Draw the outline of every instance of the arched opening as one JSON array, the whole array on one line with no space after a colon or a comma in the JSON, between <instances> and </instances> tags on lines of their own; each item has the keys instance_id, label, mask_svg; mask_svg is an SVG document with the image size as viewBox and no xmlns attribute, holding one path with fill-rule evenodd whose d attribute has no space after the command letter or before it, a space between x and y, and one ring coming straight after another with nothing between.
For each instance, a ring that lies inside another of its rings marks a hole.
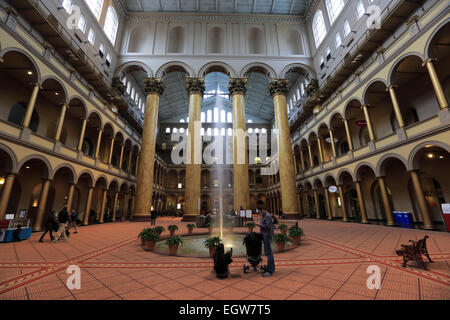
<instances>
[{"instance_id":1,"label":"arched opening","mask_svg":"<svg viewBox=\"0 0 450 320\"><path fill-rule=\"evenodd\" d=\"M376 183L376 178L374 170L370 167L366 165L361 165L363 166L359 167L356 173L356 180L359 181L361 188L363 201L366 209L367 218L369 222L376 223L382 223L383 221L381 214L377 214L376 207L375 209L373 201L371 201L372 197L372 192L371 188L374 183ZM361 217L361 209L358 204L359 212Z\"/></svg>"},{"instance_id":2,"label":"arched opening","mask_svg":"<svg viewBox=\"0 0 450 320\"><path fill-rule=\"evenodd\" d=\"M208 38L208 53L218 54L220 53L224 53L225 35L224 31L222 28L218 27L213 27L209 29Z\"/></svg>"},{"instance_id":3,"label":"arched opening","mask_svg":"<svg viewBox=\"0 0 450 320\"><path fill-rule=\"evenodd\" d=\"M86 108L83 101L78 98L73 98L68 105L69 107L66 113L64 121L62 134L60 139L61 143L70 148L74 150L77 148L80 136L80 131L82 126L82 122L85 117L86 119Z\"/></svg>"},{"instance_id":4,"label":"arched opening","mask_svg":"<svg viewBox=\"0 0 450 320\"><path fill-rule=\"evenodd\" d=\"M354 148L358 148L366 146L370 140L368 131L367 124L362 107L361 103L357 100L353 99L347 105L345 111L345 116L348 120L348 124L351 137ZM373 126L375 138L376 136L376 130Z\"/></svg>"},{"instance_id":5,"label":"arched opening","mask_svg":"<svg viewBox=\"0 0 450 320\"><path fill-rule=\"evenodd\" d=\"M37 98L35 107L37 112L41 115L40 120L40 126L38 129L37 133L50 139L55 139L58 123L59 123L62 105L66 102L66 94L63 86L57 79L49 78L42 83L42 89L40 90Z\"/></svg>"},{"instance_id":6,"label":"arched opening","mask_svg":"<svg viewBox=\"0 0 450 320\"><path fill-rule=\"evenodd\" d=\"M248 53L251 54L264 54L265 52L265 42L263 33L261 29L256 27L252 27L248 29L247 37L248 49Z\"/></svg>"},{"instance_id":7,"label":"arched opening","mask_svg":"<svg viewBox=\"0 0 450 320\"><path fill-rule=\"evenodd\" d=\"M348 142L345 129L344 120L341 114L337 113L332 116L330 123L330 129L333 130L333 135L336 148L337 157L341 156L345 154L350 150ZM331 140L330 138L330 142L331 144Z\"/></svg>"},{"instance_id":8,"label":"arched opening","mask_svg":"<svg viewBox=\"0 0 450 320\"><path fill-rule=\"evenodd\" d=\"M295 29L289 29L287 32L286 38L286 42L287 54L294 55L303 55L304 53L301 35L299 31Z\"/></svg>"},{"instance_id":9,"label":"arched opening","mask_svg":"<svg viewBox=\"0 0 450 320\"><path fill-rule=\"evenodd\" d=\"M185 50L185 33L184 28L180 26L176 26L171 29L169 33L168 42L168 53L183 53Z\"/></svg>"},{"instance_id":10,"label":"arched opening","mask_svg":"<svg viewBox=\"0 0 450 320\"><path fill-rule=\"evenodd\" d=\"M103 133L102 133L98 157L101 162L108 163L110 151L115 134L114 135L114 130L111 124L107 123L103 128Z\"/></svg>"},{"instance_id":11,"label":"arched opening","mask_svg":"<svg viewBox=\"0 0 450 320\"><path fill-rule=\"evenodd\" d=\"M82 150L83 154L90 157L94 157L95 155L99 132L102 128L102 124L100 116L96 113L91 113L88 118L85 134L82 145Z\"/></svg>"}]
</instances>

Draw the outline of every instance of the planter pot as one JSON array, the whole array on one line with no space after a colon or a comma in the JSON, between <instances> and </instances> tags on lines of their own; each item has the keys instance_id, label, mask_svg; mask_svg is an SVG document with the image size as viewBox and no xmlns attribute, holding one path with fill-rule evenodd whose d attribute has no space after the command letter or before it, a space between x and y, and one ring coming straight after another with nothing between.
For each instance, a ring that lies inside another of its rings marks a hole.
<instances>
[{"instance_id":1,"label":"planter pot","mask_svg":"<svg viewBox=\"0 0 450 320\"><path fill-rule=\"evenodd\" d=\"M249 233L253 232L254 227L248 227L248 229Z\"/></svg>"},{"instance_id":2,"label":"planter pot","mask_svg":"<svg viewBox=\"0 0 450 320\"><path fill-rule=\"evenodd\" d=\"M169 245L169 255L174 256L178 255L177 254L178 246L178 244L172 244L174 245Z\"/></svg>"},{"instance_id":3,"label":"planter pot","mask_svg":"<svg viewBox=\"0 0 450 320\"><path fill-rule=\"evenodd\" d=\"M216 250L218 248L215 246L211 247L210 246L209 251L210 257L213 258Z\"/></svg>"},{"instance_id":4,"label":"planter pot","mask_svg":"<svg viewBox=\"0 0 450 320\"><path fill-rule=\"evenodd\" d=\"M283 235L287 235L287 229L283 230L280 230Z\"/></svg>"},{"instance_id":5,"label":"planter pot","mask_svg":"<svg viewBox=\"0 0 450 320\"><path fill-rule=\"evenodd\" d=\"M279 252L283 252L285 249L285 244L282 242L276 242L277 246Z\"/></svg>"},{"instance_id":6,"label":"planter pot","mask_svg":"<svg viewBox=\"0 0 450 320\"><path fill-rule=\"evenodd\" d=\"M142 248L147 251L151 251L153 250L155 246L155 242L154 241L146 240L142 240Z\"/></svg>"},{"instance_id":7,"label":"planter pot","mask_svg":"<svg viewBox=\"0 0 450 320\"><path fill-rule=\"evenodd\" d=\"M170 236L174 236L175 234L175 230L170 230Z\"/></svg>"},{"instance_id":8,"label":"planter pot","mask_svg":"<svg viewBox=\"0 0 450 320\"><path fill-rule=\"evenodd\" d=\"M188 234L192 234L193 232L193 228L188 228Z\"/></svg>"},{"instance_id":9,"label":"planter pot","mask_svg":"<svg viewBox=\"0 0 450 320\"><path fill-rule=\"evenodd\" d=\"M291 238L295 241L293 241L295 245L300 245L301 240L301 236L295 236Z\"/></svg>"}]
</instances>

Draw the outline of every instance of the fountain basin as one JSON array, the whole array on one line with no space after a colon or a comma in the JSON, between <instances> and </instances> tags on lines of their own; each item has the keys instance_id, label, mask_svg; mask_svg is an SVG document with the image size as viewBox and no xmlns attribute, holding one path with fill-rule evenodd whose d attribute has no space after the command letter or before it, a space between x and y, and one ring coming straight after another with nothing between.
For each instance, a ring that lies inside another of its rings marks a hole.
<instances>
[{"instance_id":1,"label":"fountain basin","mask_svg":"<svg viewBox=\"0 0 450 320\"><path fill-rule=\"evenodd\" d=\"M183 244L179 246L177 256L195 257L202 257L209 258L209 249L204 246L205 240L218 235L206 233L208 234L186 235L181 235L183 240ZM246 249L242 242L247 233L232 233L230 234L225 234L222 239L225 247L225 251L227 251L231 248L233 248L233 257L246 257ZM163 254L169 254L169 248L164 239L157 241L153 252ZM286 250L296 247L289 240L286 244ZM272 242L271 246L274 253L277 251L277 246L275 242Z\"/></svg>"}]
</instances>

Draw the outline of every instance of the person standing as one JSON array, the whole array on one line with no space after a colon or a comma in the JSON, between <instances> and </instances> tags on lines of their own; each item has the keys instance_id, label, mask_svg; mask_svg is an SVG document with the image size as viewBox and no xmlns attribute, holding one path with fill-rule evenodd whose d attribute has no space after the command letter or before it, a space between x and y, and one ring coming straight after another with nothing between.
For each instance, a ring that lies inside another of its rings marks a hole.
<instances>
[{"instance_id":1,"label":"person standing","mask_svg":"<svg viewBox=\"0 0 450 320\"><path fill-rule=\"evenodd\" d=\"M42 243L45 236L48 232L50 234L50 238L52 242L54 239L53 232L56 232L57 230L57 223L55 215L56 214L54 211L50 211L52 212L48 213L46 218L44 226L45 230L43 234L41 236L39 240L39 242L41 242Z\"/></svg>"},{"instance_id":2,"label":"person standing","mask_svg":"<svg viewBox=\"0 0 450 320\"><path fill-rule=\"evenodd\" d=\"M262 219L260 225L260 231L263 236L264 248L264 253L267 258L268 262L267 264L266 271L263 275L263 277L267 277L272 276L275 271L275 264L271 244L274 232L272 215L266 210L263 207L261 210L262 215Z\"/></svg>"},{"instance_id":3,"label":"person standing","mask_svg":"<svg viewBox=\"0 0 450 320\"><path fill-rule=\"evenodd\" d=\"M69 232L72 227L75 229L75 233L79 233L77 231L77 224L79 213L74 209L73 209L70 216L70 224L68 230Z\"/></svg>"},{"instance_id":4,"label":"person standing","mask_svg":"<svg viewBox=\"0 0 450 320\"><path fill-rule=\"evenodd\" d=\"M59 212L58 217L58 230L55 237L54 242L58 242L60 237L63 236L64 236L65 241L67 241L68 237L67 238L66 228L68 224L69 220L68 212L67 211L66 207L65 207Z\"/></svg>"},{"instance_id":5,"label":"person standing","mask_svg":"<svg viewBox=\"0 0 450 320\"><path fill-rule=\"evenodd\" d=\"M157 214L155 210L153 210L155 209L151 210L151 225L154 226L155 226L156 222L156 218Z\"/></svg>"}]
</instances>

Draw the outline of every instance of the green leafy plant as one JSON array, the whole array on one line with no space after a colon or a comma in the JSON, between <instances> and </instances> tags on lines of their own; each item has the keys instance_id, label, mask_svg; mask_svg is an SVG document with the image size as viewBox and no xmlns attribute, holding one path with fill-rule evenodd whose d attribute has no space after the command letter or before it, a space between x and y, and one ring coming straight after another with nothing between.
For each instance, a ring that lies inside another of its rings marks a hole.
<instances>
[{"instance_id":1,"label":"green leafy plant","mask_svg":"<svg viewBox=\"0 0 450 320\"><path fill-rule=\"evenodd\" d=\"M280 230L286 230L287 229L287 225L282 223L283 224L280 224L277 228Z\"/></svg>"},{"instance_id":2,"label":"green leafy plant","mask_svg":"<svg viewBox=\"0 0 450 320\"><path fill-rule=\"evenodd\" d=\"M289 239L286 235L282 234L275 234L274 237L274 241L277 242L285 244L287 243Z\"/></svg>"},{"instance_id":3,"label":"green leafy plant","mask_svg":"<svg viewBox=\"0 0 450 320\"><path fill-rule=\"evenodd\" d=\"M150 228L145 228L147 229L143 229L139 235L139 238L142 240L151 241L155 241L159 240L160 236L159 235L154 229Z\"/></svg>"},{"instance_id":4,"label":"green leafy plant","mask_svg":"<svg viewBox=\"0 0 450 320\"><path fill-rule=\"evenodd\" d=\"M181 237L177 235L173 236L172 236L167 239L166 242L167 245L178 245L183 244L183 241Z\"/></svg>"},{"instance_id":5,"label":"green leafy plant","mask_svg":"<svg viewBox=\"0 0 450 320\"><path fill-rule=\"evenodd\" d=\"M178 226L176 225L170 225L166 228L170 231L174 231L178 230Z\"/></svg>"},{"instance_id":6,"label":"green leafy plant","mask_svg":"<svg viewBox=\"0 0 450 320\"><path fill-rule=\"evenodd\" d=\"M155 226L157 227L153 228L157 233L161 233L165 231L165 228L161 226Z\"/></svg>"},{"instance_id":7,"label":"green leafy plant","mask_svg":"<svg viewBox=\"0 0 450 320\"><path fill-rule=\"evenodd\" d=\"M304 234L302 229L299 227L295 225L292 225L289 229L289 236L293 237L298 236L302 236Z\"/></svg>"},{"instance_id":8,"label":"green leafy plant","mask_svg":"<svg viewBox=\"0 0 450 320\"><path fill-rule=\"evenodd\" d=\"M251 222L249 222L248 224L247 222L247 227L250 228L254 228L255 227L255 223Z\"/></svg>"},{"instance_id":9,"label":"green leafy plant","mask_svg":"<svg viewBox=\"0 0 450 320\"><path fill-rule=\"evenodd\" d=\"M219 246L218 245L223 242L222 241L218 236L207 239L204 243L204 244L206 248L210 248L215 246Z\"/></svg>"},{"instance_id":10,"label":"green leafy plant","mask_svg":"<svg viewBox=\"0 0 450 320\"><path fill-rule=\"evenodd\" d=\"M188 223L187 228L193 229L195 226L195 224L189 224Z\"/></svg>"}]
</instances>

